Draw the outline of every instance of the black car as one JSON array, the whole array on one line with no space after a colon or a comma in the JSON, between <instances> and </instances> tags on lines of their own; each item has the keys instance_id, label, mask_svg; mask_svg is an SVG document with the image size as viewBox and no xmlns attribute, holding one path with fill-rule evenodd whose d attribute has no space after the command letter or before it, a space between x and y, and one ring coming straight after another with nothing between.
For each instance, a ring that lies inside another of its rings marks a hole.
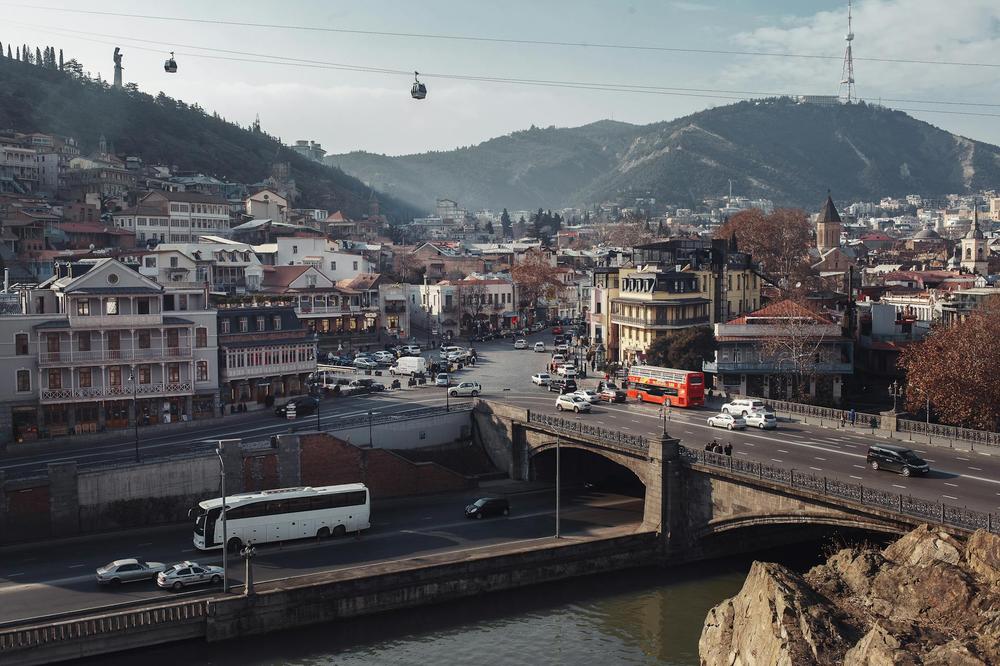
<instances>
[{"instance_id":1,"label":"black car","mask_svg":"<svg viewBox=\"0 0 1000 666\"><path fill-rule=\"evenodd\" d=\"M571 378L567 379L552 377L549 381L546 389L550 392L558 392L562 394L570 393L576 391L578 387L574 379Z\"/></svg>"},{"instance_id":2,"label":"black car","mask_svg":"<svg viewBox=\"0 0 1000 666\"><path fill-rule=\"evenodd\" d=\"M465 516L469 519L473 518L480 519L486 517L503 515L508 516L510 509L508 500L503 498L493 498L487 497L478 499L474 502L465 508Z\"/></svg>"},{"instance_id":3,"label":"black car","mask_svg":"<svg viewBox=\"0 0 1000 666\"><path fill-rule=\"evenodd\" d=\"M310 396L301 396L292 399L283 405L275 408L276 416L287 417L286 408L291 404L295 404L295 413L297 417L312 414L318 409L319 401L316 397Z\"/></svg>"},{"instance_id":4,"label":"black car","mask_svg":"<svg viewBox=\"0 0 1000 666\"><path fill-rule=\"evenodd\" d=\"M867 456L867 462L873 470L877 471L881 469L898 472L907 478L915 474L926 475L930 470L928 463L917 455L912 450L902 446L887 444L869 445Z\"/></svg>"}]
</instances>

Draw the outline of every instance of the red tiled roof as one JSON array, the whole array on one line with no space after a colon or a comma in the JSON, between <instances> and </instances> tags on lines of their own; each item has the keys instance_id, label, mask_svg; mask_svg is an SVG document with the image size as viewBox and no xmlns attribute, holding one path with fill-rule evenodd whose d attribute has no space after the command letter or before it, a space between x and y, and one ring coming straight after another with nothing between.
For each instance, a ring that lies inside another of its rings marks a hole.
<instances>
[{"instance_id":1,"label":"red tiled roof","mask_svg":"<svg viewBox=\"0 0 1000 666\"><path fill-rule=\"evenodd\" d=\"M832 323L828 318L799 303L789 299L785 299L770 304L755 311L729 321L728 324L748 324L752 319L785 318L809 318L821 323Z\"/></svg>"},{"instance_id":2,"label":"red tiled roof","mask_svg":"<svg viewBox=\"0 0 1000 666\"><path fill-rule=\"evenodd\" d=\"M265 286L278 287L286 287L297 278L310 268L310 265L297 265L289 266L276 266L268 267L264 272L262 284Z\"/></svg>"}]
</instances>

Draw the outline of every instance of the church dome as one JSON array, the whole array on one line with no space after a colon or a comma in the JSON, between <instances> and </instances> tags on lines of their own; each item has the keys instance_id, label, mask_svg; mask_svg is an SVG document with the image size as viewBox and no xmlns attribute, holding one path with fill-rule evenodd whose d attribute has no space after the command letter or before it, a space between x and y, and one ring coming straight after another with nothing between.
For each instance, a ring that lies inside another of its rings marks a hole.
<instances>
[{"instance_id":1,"label":"church dome","mask_svg":"<svg viewBox=\"0 0 1000 666\"><path fill-rule=\"evenodd\" d=\"M939 240L942 238L940 236L932 227L928 226L918 232L913 236L913 240Z\"/></svg>"},{"instance_id":2,"label":"church dome","mask_svg":"<svg viewBox=\"0 0 1000 666\"><path fill-rule=\"evenodd\" d=\"M984 236L977 222L973 226L966 234L964 238L968 240L983 240Z\"/></svg>"}]
</instances>

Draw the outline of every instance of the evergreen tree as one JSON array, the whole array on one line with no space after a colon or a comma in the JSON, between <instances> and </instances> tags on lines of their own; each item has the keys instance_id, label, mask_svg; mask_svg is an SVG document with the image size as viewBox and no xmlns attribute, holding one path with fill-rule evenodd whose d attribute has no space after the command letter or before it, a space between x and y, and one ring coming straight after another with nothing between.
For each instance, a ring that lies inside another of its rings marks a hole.
<instances>
[{"instance_id":1,"label":"evergreen tree","mask_svg":"<svg viewBox=\"0 0 1000 666\"><path fill-rule=\"evenodd\" d=\"M43 66L43 61L42 56L40 48L36 46L35 51L35 64L38 66Z\"/></svg>"},{"instance_id":2,"label":"evergreen tree","mask_svg":"<svg viewBox=\"0 0 1000 666\"><path fill-rule=\"evenodd\" d=\"M59 69L61 72L64 68L63 51L61 48L59 51Z\"/></svg>"},{"instance_id":3,"label":"evergreen tree","mask_svg":"<svg viewBox=\"0 0 1000 666\"><path fill-rule=\"evenodd\" d=\"M16 54L16 58L19 62L21 59L21 52L20 47L17 47Z\"/></svg>"},{"instance_id":4,"label":"evergreen tree","mask_svg":"<svg viewBox=\"0 0 1000 666\"><path fill-rule=\"evenodd\" d=\"M7 57L8 59L12 59L11 47L9 43L8 42L7 49Z\"/></svg>"},{"instance_id":5,"label":"evergreen tree","mask_svg":"<svg viewBox=\"0 0 1000 666\"><path fill-rule=\"evenodd\" d=\"M3 49L2 42L0 42L0 57L4 56L3 55Z\"/></svg>"},{"instance_id":6,"label":"evergreen tree","mask_svg":"<svg viewBox=\"0 0 1000 666\"><path fill-rule=\"evenodd\" d=\"M501 225L503 232L504 237L512 237L512 222L508 212L505 207L502 212L501 219Z\"/></svg>"}]
</instances>

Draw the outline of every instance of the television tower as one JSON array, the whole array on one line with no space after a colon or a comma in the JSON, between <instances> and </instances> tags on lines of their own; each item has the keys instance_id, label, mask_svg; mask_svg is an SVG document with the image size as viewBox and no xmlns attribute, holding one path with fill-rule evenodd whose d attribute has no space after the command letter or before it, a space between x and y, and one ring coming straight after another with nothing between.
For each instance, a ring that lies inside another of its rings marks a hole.
<instances>
[{"instance_id":1,"label":"television tower","mask_svg":"<svg viewBox=\"0 0 1000 666\"><path fill-rule=\"evenodd\" d=\"M855 88L852 48L852 43L854 39L854 35L852 27L852 0L848 0L849 11L848 12L848 31L845 37L846 45L843 64L841 86L841 97L845 98L845 102L849 104L857 99Z\"/></svg>"}]
</instances>

